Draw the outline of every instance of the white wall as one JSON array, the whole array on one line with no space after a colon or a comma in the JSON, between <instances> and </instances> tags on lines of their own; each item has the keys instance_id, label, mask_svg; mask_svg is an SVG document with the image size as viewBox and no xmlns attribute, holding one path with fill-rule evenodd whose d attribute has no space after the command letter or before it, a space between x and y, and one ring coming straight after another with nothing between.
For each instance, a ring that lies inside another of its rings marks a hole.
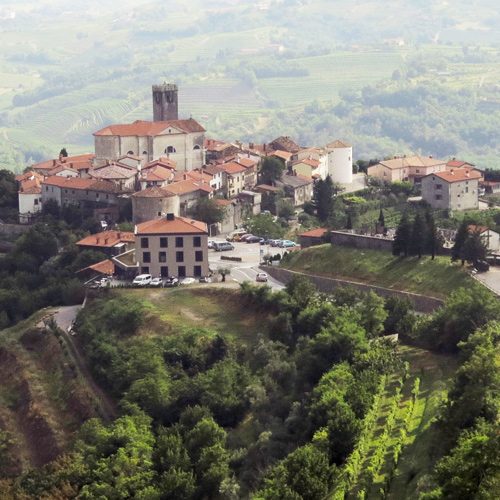
<instances>
[{"instance_id":1,"label":"white wall","mask_svg":"<svg viewBox=\"0 0 500 500\"><path fill-rule=\"evenodd\" d=\"M19 213L24 214L31 213L35 213L41 211L42 204L41 202L42 194L32 194L18 193L19 205ZM35 200L38 200L38 204L35 205Z\"/></svg>"},{"instance_id":2,"label":"white wall","mask_svg":"<svg viewBox=\"0 0 500 500\"><path fill-rule=\"evenodd\" d=\"M342 184L351 184L353 179L352 168L352 147L347 147L345 148L333 148L328 153L328 171L333 181Z\"/></svg>"}]
</instances>

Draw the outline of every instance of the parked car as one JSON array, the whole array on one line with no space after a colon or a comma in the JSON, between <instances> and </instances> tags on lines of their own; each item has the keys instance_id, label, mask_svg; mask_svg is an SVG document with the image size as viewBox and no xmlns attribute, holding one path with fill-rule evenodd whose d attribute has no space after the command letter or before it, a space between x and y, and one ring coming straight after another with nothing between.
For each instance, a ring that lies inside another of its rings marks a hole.
<instances>
[{"instance_id":1,"label":"parked car","mask_svg":"<svg viewBox=\"0 0 500 500\"><path fill-rule=\"evenodd\" d=\"M298 244L290 240L282 240L281 242L280 240L279 247L281 248L285 248L294 247L298 246Z\"/></svg>"},{"instance_id":2,"label":"parked car","mask_svg":"<svg viewBox=\"0 0 500 500\"><path fill-rule=\"evenodd\" d=\"M256 281L259 282L267 282L268 280L268 276L267 274L263 272L259 272L256 276Z\"/></svg>"},{"instance_id":3,"label":"parked car","mask_svg":"<svg viewBox=\"0 0 500 500\"><path fill-rule=\"evenodd\" d=\"M132 283L132 284L136 286L146 286L150 284L152 279L152 278L151 274L142 274L135 277Z\"/></svg>"},{"instance_id":4,"label":"parked car","mask_svg":"<svg viewBox=\"0 0 500 500\"><path fill-rule=\"evenodd\" d=\"M214 242L215 244L214 240L208 240L208 249L213 249L214 247Z\"/></svg>"},{"instance_id":5,"label":"parked car","mask_svg":"<svg viewBox=\"0 0 500 500\"><path fill-rule=\"evenodd\" d=\"M160 277L156 277L152 279L150 283L150 286L158 287L162 287L163 285L163 279Z\"/></svg>"},{"instance_id":6,"label":"parked car","mask_svg":"<svg viewBox=\"0 0 500 500\"><path fill-rule=\"evenodd\" d=\"M164 283L164 287L174 287L179 286L179 282L178 278L172 276L168 278L167 278Z\"/></svg>"},{"instance_id":7,"label":"parked car","mask_svg":"<svg viewBox=\"0 0 500 500\"><path fill-rule=\"evenodd\" d=\"M228 242L219 242L221 243L215 242L214 245L214 250L217 251L229 251L234 250L235 246Z\"/></svg>"},{"instance_id":8,"label":"parked car","mask_svg":"<svg viewBox=\"0 0 500 500\"><path fill-rule=\"evenodd\" d=\"M483 260L479 260L474 263L475 270L476 268L478 272L485 272L489 271L489 267L490 267L488 262Z\"/></svg>"},{"instance_id":9,"label":"parked car","mask_svg":"<svg viewBox=\"0 0 500 500\"><path fill-rule=\"evenodd\" d=\"M229 234L226 239L228 241L239 241L239 239L242 235L247 234L247 231L243 229L238 229L240 230L236 230Z\"/></svg>"},{"instance_id":10,"label":"parked car","mask_svg":"<svg viewBox=\"0 0 500 500\"><path fill-rule=\"evenodd\" d=\"M181 285L189 285L194 283L197 281L194 278L190 277L186 277L181 281Z\"/></svg>"},{"instance_id":11,"label":"parked car","mask_svg":"<svg viewBox=\"0 0 500 500\"><path fill-rule=\"evenodd\" d=\"M238 234L234 236L233 241L238 242L244 241L244 239L248 236L250 236L250 233L244 233L242 234Z\"/></svg>"},{"instance_id":12,"label":"parked car","mask_svg":"<svg viewBox=\"0 0 500 500\"><path fill-rule=\"evenodd\" d=\"M199 280L200 283L211 283L211 278L207 276L203 277L200 277Z\"/></svg>"},{"instance_id":13,"label":"parked car","mask_svg":"<svg viewBox=\"0 0 500 500\"><path fill-rule=\"evenodd\" d=\"M257 236L253 236L253 235L249 237L248 237L245 239L246 243L256 243L260 242L261 238Z\"/></svg>"},{"instance_id":14,"label":"parked car","mask_svg":"<svg viewBox=\"0 0 500 500\"><path fill-rule=\"evenodd\" d=\"M283 240L277 239L270 239L269 242L270 246L274 247L278 247L280 243Z\"/></svg>"}]
</instances>

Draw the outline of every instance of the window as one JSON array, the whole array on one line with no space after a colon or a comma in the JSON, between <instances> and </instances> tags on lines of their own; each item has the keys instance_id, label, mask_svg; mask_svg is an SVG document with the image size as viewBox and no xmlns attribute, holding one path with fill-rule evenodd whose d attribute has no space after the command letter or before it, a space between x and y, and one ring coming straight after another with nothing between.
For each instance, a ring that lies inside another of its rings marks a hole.
<instances>
[{"instance_id":1,"label":"window","mask_svg":"<svg viewBox=\"0 0 500 500\"><path fill-rule=\"evenodd\" d=\"M130 150L126 153L129 155L133 155L134 153L134 152Z\"/></svg>"},{"instance_id":2,"label":"window","mask_svg":"<svg viewBox=\"0 0 500 500\"><path fill-rule=\"evenodd\" d=\"M158 255L158 259L160 263L165 263L166 261L166 252L160 251Z\"/></svg>"},{"instance_id":3,"label":"window","mask_svg":"<svg viewBox=\"0 0 500 500\"><path fill-rule=\"evenodd\" d=\"M147 151L142 151L144 152L141 154L146 155L148 154Z\"/></svg>"},{"instance_id":4,"label":"window","mask_svg":"<svg viewBox=\"0 0 500 500\"><path fill-rule=\"evenodd\" d=\"M140 239L141 244L141 248L149 248L149 241L147 237L144 237Z\"/></svg>"},{"instance_id":5,"label":"window","mask_svg":"<svg viewBox=\"0 0 500 500\"><path fill-rule=\"evenodd\" d=\"M106 199L109 199L109 195L107 193L106 195Z\"/></svg>"},{"instance_id":6,"label":"window","mask_svg":"<svg viewBox=\"0 0 500 500\"><path fill-rule=\"evenodd\" d=\"M87 191L86 189L86 195L90 194L89 193L88 189Z\"/></svg>"},{"instance_id":7,"label":"window","mask_svg":"<svg viewBox=\"0 0 500 500\"><path fill-rule=\"evenodd\" d=\"M157 216L160 217L161 217L161 213L162 214L160 210L158 213L157 211Z\"/></svg>"},{"instance_id":8,"label":"window","mask_svg":"<svg viewBox=\"0 0 500 500\"><path fill-rule=\"evenodd\" d=\"M186 271L185 266L178 266L178 276L179 278L183 278L186 277Z\"/></svg>"},{"instance_id":9,"label":"window","mask_svg":"<svg viewBox=\"0 0 500 500\"><path fill-rule=\"evenodd\" d=\"M441 200L442 199L442 195L438 194L439 195L435 195L435 199L437 200Z\"/></svg>"},{"instance_id":10,"label":"window","mask_svg":"<svg viewBox=\"0 0 500 500\"><path fill-rule=\"evenodd\" d=\"M64 191L67 195L68 191L66 188Z\"/></svg>"},{"instance_id":11,"label":"window","mask_svg":"<svg viewBox=\"0 0 500 500\"><path fill-rule=\"evenodd\" d=\"M99 197L99 193L96 193L96 199L100 198Z\"/></svg>"},{"instance_id":12,"label":"window","mask_svg":"<svg viewBox=\"0 0 500 500\"><path fill-rule=\"evenodd\" d=\"M195 254L195 260L196 262L200 262L203 261L203 251L196 251Z\"/></svg>"},{"instance_id":13,"label":"window","mask_svg":"<svg viewBox=\"0 0 500 500\"><path fill-rule=\"evenodd\" d=\"M34 199L34 205L38 205L38 199Z\"/></svg>"},{"instance_id":14,"label":"window","mask_svg":"<svg viewBox=\"0 0 500 500\"><path fill-rule=\"evenodd\" d=\"M418 169L416 169L416 173L420 173L420 170Z\"/></svg>"},{"instance_id":15,"label":"window","mask_svg":"<svg viewBox=\"0 0 500 500\"><path fill-rule=\"evenodd\" d=\"M180 251L176 252L176 262L184 262L184 252Z\"/></svg>"},{"instance_id":16,"label":"window","mask_svg":"<svg viewBox=\"0 0 500 500\"><path fill-rule=\"evenodd\" d=\"M196 236L194 237L193 238L193 246L196 247L201 247L201 238L200 236Z\"/></svg>"},{"instance_id":17,"label":"window","mask_svg":"<svg viewBox=\"0 0 500 500\"><path fill-rule=\"evenodd\" d=\"M168 247L168 238L166 237L160 237L160 246L161 248L165 248Z\"/></svg>"},{"instance_id":18,"label":"window","mask_svg":"<svg viewBox=\"0 0 500 500\"><path fill-rule=\"evenodd\" d=\"M469 188L467 185L465 188L465 193L468 193L469 192Z\"/></svg>"},{"instance_id":19,"label":"window","mask_svg":"<svg viewBox=\"0 0 500 500\"><path fill-rule=\"evenodd\" d=\"M150 263L151 261L151 256L150 252L143 252L143 262L146 263Z\"/></svg>"},{"instance_id":20,"label":"window","mask_svg":"<svg viewBox=\"0 0 500 500\"><path fill-rule=\"evenodd\" d=\"M201 266L194 266L194 276L197 277L201 277L202 275L202 270Z\"/></svg>"},{"instance_id":21,"label":"window","mask_svg":"<svg viewBox=\"0 0 500 500\"><path fill-rule=\"evenodd\" d=\"M142 266L141 269L141 274L149 274L149 266Z\"/></svg>"},{"instance_id":22,"label":"window","mask_svg":"<svg viewBox=\"0 0 500 500\"><path fill-rule=\"evenodd\" d=\"M72 190L72 194L75 194L75 192L76 191Z\"/></svg>"},{"instance_id":23,"label":"window","mask_svg":"<svg viewBox=\"0 0 500 500\"><path fill-rule=\"evenodd\" d=\"M435 187L436 190L440 190L442 189L442 185L440 184L436 184Z\"/></svg>"},{"instance_id":24,"label":"window","mask_svg":"<svg viewBox=\"0 0 500 500\"><path fill-rule=\"evenodd\" d=\"M170 153L176 153L176 149L172 146L168 146L165 150L165 153L169 154Z\"/></svg>"},{"instance_id":25,"label":"window","mask_svg":"<svg viewBox=\"0 0 500 500\"><path fill-rule=\"evenodd\" d=\"M168 271L168 267L166 266L161 266L160 271L162 277L168 277L169 275Z\"/></svg>"},{"instance_id":26,"label":"window","mask_svg":"<svg viewBox=\"0 0 500 500\"><path fill-rule=\"evenodd\" d=\"M199 145L195 145L193 149L194 150L200 150L200 146Z\"/></svg>"},{"instance_id":27,"label":"window","mask_svg":"<svg viewBox=\"0 0 500 500\"><path fill-rule=\"evenodd\" d=\"M184 246L183 243L183 237L176 237L175 242L175 246L179 248Z\"/></svg>"}]
</instances>

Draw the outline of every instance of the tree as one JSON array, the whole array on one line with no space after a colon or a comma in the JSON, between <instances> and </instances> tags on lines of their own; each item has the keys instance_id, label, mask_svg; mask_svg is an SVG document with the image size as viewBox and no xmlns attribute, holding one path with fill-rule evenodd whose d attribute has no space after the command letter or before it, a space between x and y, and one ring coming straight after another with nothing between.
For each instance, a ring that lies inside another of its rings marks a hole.
<instances>
[{"instance_id":1,"label":"tree","mask_svg":"<svg viewBox=\"0 0 500 500\"><path fill-rule=\"evenodd\" d=\"M380 228L385 228L385 219L384 215L383 210L381 207L380 210L378 219L378 223Z\"/></svg>"},{"instance_id":2,"label":"tree","mask_svg":"<svg viewBox=\"0 0 500 500\"><path fill-rule=\"evenodd\" d=\"M219 223L223 221L225 216L225 208L217 204L217 200L206 197L200 197L191 212L191 215L194 219L199 220L205 223L210 226L214 224Z\"/></svg>"},{"instance_id":3,"label":"tree","mask_svg":"<svg viewBox=\"0 0 500 500\"><path fill-rule=\"evenodd\" d=\"M384 330L384 323L388 314L384 307L385 303L383 298L371 291L370 290L360 302L356 308L360 312L361 318L360 324L365 328L368 337L374 338L381 334Z\"/></svg>"},{"instance_id":4,"label":"tree","mask_svg":"<svg viewBox=\"0 0 500 500\"><path fill-rule=\"evenodd\" d=\"M405 257L409 255L408 254L410 245L410 240L412 233L412 226L409 219L407 212L404 212L397 227L395 237L393 243L393 255L399 256L403 253Z\"/></svg>"},{"instance_id":5,"label":"tree","mask_svg":"<svg viewBox=\"0 0 500 500\"><path fill-rule=\"evenodd\" d=\"M463 248L467 239L469 235L468 228L468 222L464 219L461 223L456 233L454 246L452 247L451 256L452 261L457 261L455 260L462 259L462 265L464 265L465 261L463 257Z\"/></svg>"},{"instance_id":6,"label":"tree","mask_svg":"<svg viewBox=\"0 0 500 500\"><path fill-rule=\"evenodd\" d=\"M423 218L420 212L416 213L411 229L410 243L409 247L409 251L410 255L417 255L419 259L421 258L426 246L427 236L427 229Z\"/></svg>"},{"instance_id":7,"label":"tree","mask_svg":"<svg viewBox=\"0 0 500 500\"><path fill-rule=\"evenodd\" d=\"M221 275L222 277L222 282L225 282L226 280L226 276L231 274L231 268L227 267L222 267L217 269L217 273Z\"/></svg>"},{"instance_id":8,"label":"tree","mask_svg":"<svg viewBox=\"0 0 500 500\"><path fill-rule=\"evenodd\" d=\"M486 258L487 251L486 246L483 240L479 231L476 230L469 233L467 238L462 248L462 258L469 262L474 264L478 261Z\"/></svg>"},{"instance_id":9,"label":"tree","mask_svg":"<svg viewBox=\"0 0 500 500\"><path fill-rule=\"evenodd\" d=\"M284 228L274 220L273 216L269 214L260 214L251 218L247 225L247 228L250 233L261 237L275 239L283 237L284 232Z\"/></svg>"},{"instance_id":10,"label":"tree","mask_svg":"<svg viewBox=\"0 0 500 500\"><path fill-rule=\"evenodd\" d=\"M67 156L68 158L68 153L65 147L61 149L59 155L66 158Z\"/></svg>"},{"instance_id":11,"label":"tree","mask_svg":"<svg viewBox=\"0 0 500 500\"><path fill-rule=\"evenodd\" d=\"M278 216L282 218L287 220L292 217L295 213L295 208L292 202L286 198L282 198L277 201L276 207L276 211Z\"/></svg>"},{"instance_id":12,"label":"tree","mask_svg":"<svg viewBox=\"0 0 500 500\"><path fill-rule=\"evenodd\" d=\"M425 220L427 232L427 237L425 243L425 251L431 255L433 261L437 251L439 249L440 243L435 223L434 218L431 211L427 210L425 214Z\"/></svg>"},{"instance_id":13,"label":"tree","mask_svg":"<svg viewBox=\"0 0 500 500\"><path fill-rule=\"evenodd\" d=\"M266 157L262 162L260 170L260 174L261 182L266 184L270 184L272 185L275 181L280 179L285 169L284 163L280 160L276 158L272 157Z\"/></svg>"},{"instance_id":14,"label":"tree","mask_svg":"<svg viewBox=\"0 0 500 500\"><path fill-rule=\"evenodd\" d=\"M313 191L313 201L319 221L323 222L327 220L330 214L332 207L332 201L334 193L333 184L330 176L327 176L326 179L320 179L314 184Z\"/></svg>"}]
</instances>

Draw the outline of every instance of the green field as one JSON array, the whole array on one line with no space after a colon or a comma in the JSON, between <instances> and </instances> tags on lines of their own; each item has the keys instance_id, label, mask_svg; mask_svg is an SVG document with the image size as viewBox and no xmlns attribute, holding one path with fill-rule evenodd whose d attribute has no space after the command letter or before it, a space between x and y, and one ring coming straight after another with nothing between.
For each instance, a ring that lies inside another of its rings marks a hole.
<instances>
[{"instance_id":1,"label":"green field","mask_svg":"<svg viewBox=\"0 0 500 500\"><path fill-rule=\"evenodd\" d=\"M327 244L293 253L281 266L291 270L371 284L393 289L423 294L440 298L445 298L454 290L472 285L474 281L460 265L451 262L449 257L437 256L434 261L429 257L423 257L419 259L415 257L405 258L394 257L391 253L373 250L363 250L334 246Z\"/></svg>"}]
</instances>

